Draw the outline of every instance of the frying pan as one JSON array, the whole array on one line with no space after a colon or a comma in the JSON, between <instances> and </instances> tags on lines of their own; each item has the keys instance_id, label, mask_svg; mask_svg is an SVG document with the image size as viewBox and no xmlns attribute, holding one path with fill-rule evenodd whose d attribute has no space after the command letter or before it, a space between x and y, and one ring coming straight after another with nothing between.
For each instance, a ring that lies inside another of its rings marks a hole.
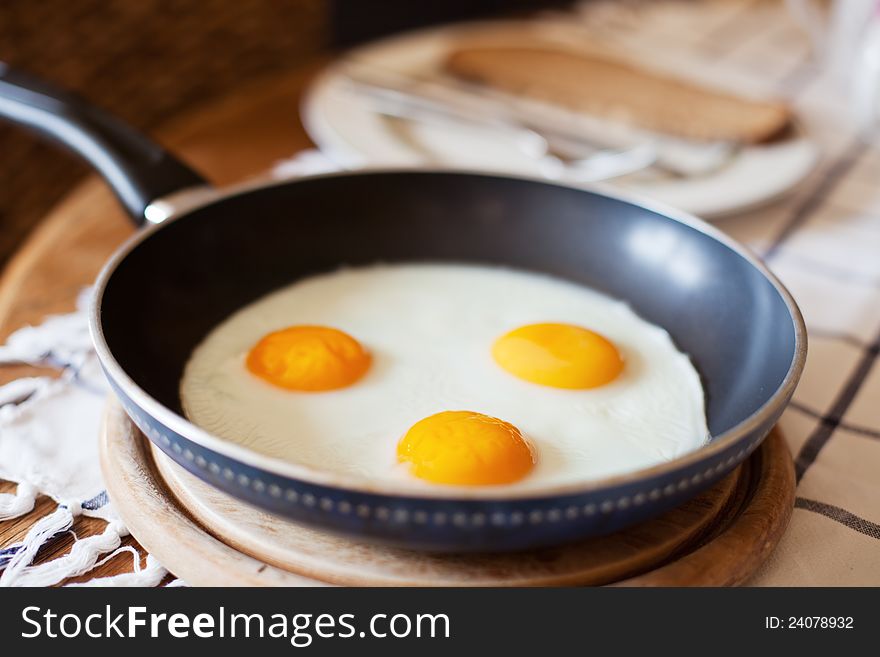
<instances>
[{"instance_id":1,"label":"frying pan","mask_svg":"<svg viewBox=\"0 0 880 657\"><path fill-rule=\"evenodd\" d=\"M621 529L677 506L729 473L757 447L775 423L792 394L804 364L807 341L802 317L789 293L755 258L723 234L693 217L615 195L528 179L445 170L371 171L322 175L255 188L213 191L202 177L132 129L71 95L9 68L0 70L0 115L40 132L83 156L104 176L133 220L144 227L112 256L96 282L90 320L95 347L110 384L132 420L171 459L210 484L261 509L333 531L414 548L446 551L523 549L557 544ZM193 348L218 323L245 304L298 279L346 265L366 265L379 261L448 261L500 265L546 273L590 287L628 302L642 317L665 328L694 363L705 386L711 441L701 449L655 467L598 481L550 486L512 495L501 487L477 488L465 493L439 487L415 494L398 483L365 481L269 458L211 435L183 418L178 388L184 366Z\"/></svg>"}]
</instances>

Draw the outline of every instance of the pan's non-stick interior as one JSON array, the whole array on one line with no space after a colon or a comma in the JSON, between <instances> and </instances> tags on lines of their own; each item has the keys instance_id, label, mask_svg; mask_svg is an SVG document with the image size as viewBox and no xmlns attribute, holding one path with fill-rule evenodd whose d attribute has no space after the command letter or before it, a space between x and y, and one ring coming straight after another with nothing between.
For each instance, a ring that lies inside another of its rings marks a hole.
<instances>
[{"instance_id":1,"label":"pan's non-stick interior","mask_svg":"<svg viewBox=\"0 0 880 657\"><path fill-rule=\"evenodd\" d=\"M179 414L178 384L191 350L215 325L244 304L301 277L347 265L402 261L453 261L501 265L543 272L581 283L629 302L641 316L665 328L696 364L706 388L710 431L717 436L752 414L774 393L787 373L795 350L795 335L788 307L773 285L741 255L701 231L644 208L590 192L536 182L481 175L429 172L349 174L303 180L229 197L171 223L142 241L120 264L106 285L101 319L109 349L123 368L146 392Z\"/></svg>"}]
</instances>

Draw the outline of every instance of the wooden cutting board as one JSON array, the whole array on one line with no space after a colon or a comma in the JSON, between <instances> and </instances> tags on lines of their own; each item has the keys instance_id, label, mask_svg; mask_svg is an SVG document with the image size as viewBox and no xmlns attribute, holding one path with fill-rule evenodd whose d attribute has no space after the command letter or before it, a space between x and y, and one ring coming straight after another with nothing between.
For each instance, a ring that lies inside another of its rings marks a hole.
<instances>
[{"instance_id":1,"label":"wooden cutting board","mask_svg":"<svg viewBox=\"0 0 880 657\"><path fill-rule=\"evenodd\" d=\"M791 514L794 496L794 475L789 450L777 429L750 458L723 480L685 504L657 518L612 535L547 549L505 554L430 554L381 546L321 532L259 510L203 483L149 444L114 400L109 402L100 439L102 468L111 498L126 525L159 560L190 584L215 586L254 585L294 586L337 585L399 586L557 586L613 584L631 586L718 586L742 584L756 571L779 541Z\"/></svg>"}]
</instances>

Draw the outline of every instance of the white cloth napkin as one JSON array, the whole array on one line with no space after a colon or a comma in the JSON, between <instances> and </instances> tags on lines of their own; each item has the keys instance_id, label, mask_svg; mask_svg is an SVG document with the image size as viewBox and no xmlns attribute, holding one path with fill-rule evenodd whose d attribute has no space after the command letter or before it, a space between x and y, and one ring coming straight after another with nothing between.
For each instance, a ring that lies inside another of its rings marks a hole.
<instances>
[{"instance_id":1,"label":"white cloth napkin","mask_svg":"<svg viewBox=\"0 0 880 657\"><path fill-rule=\"evenodd\" d=\"M86 315L89 296L87 289L79 297L76 311L70 314L50 317L39 327L25 327L14 333L0 349L0 363L23 363L52 366L60 371L58 379L46 376L18 379L0 388L0 478L18 482L17 493L0 495L0 520L6 520L31 512L37 493L47 495L58 503L55 510L35 523L21 542L0 548L0 586L41 586L57 584L67 578L83 574L122 551L133 552L133 573L122 580L104 582L110 584L120 581L143 585L156 585L168 572L152 559L141 569L139 555L131 547L120 547L121 539L128 533L109 503L100 472L96 437L105 400L109 390L91 346ZM77 540L68 554L36 566L31 564L42 546L72 528L76 517L81 514L101 518L109 522L102 533Z\"/></svg>"}]
</instances>

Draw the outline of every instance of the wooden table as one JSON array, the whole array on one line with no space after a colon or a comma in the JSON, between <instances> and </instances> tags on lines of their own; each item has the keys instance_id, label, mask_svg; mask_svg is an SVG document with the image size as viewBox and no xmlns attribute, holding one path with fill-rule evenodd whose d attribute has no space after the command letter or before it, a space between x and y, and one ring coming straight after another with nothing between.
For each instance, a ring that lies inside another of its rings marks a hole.
<instances>
[{"instance_id":1,"label":"wooden table","mask_svg":"<svg viewBox=\"0 0 880 657\"><path fill-rule=\"evenodd\" d=\"M68 194L39 225L11 260L0 278L0 339L4 340L13 331L25 325L40 323L46 315L72 311L78 292L93 281L102 263L134 229L105 184L98 177L91 177ZM227 185L266 171L274 163L312 145L298 119L300 94L320 66L313 63L279 76L244 84L224 101L188 112L159 131L159 140L218 185ZM0 523L0 547L22 538L34 522L54 509L55 502L43 496L31 513L15 520ZM110 575L131 571L131 555L121 555L79 579ZM0 367L0 385L20 376L31 376L55 372L26 366ZM74 540L68 534L50 545L40 556L36 563L67 553ZM105 525L101 520L79 517L73 528L79 537L100 533ZM15 484L0 481L0 492L14 492ZM130 536L124 544L139 546Z\"/></svg>"}]
</instances>

